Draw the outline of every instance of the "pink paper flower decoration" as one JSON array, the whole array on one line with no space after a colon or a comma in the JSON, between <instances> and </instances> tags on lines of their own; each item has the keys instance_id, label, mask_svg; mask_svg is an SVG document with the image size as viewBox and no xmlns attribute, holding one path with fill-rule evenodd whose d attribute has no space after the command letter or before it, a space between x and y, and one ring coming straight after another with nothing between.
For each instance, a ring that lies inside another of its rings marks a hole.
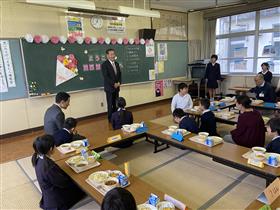
<instances>
[{"instance_id":1,"label":"pink paper flower decoration","mask_svg":"<svg viewBox=\"0 0 280 210\"><path fill-rule=\"evenodd\" d=\"M60 62L63 62L64 58L64 56L60 55L58 55L57 58Z\"/></svg>"},{"instance_id":2,"label":"pink paper flower decoration","mask_svg":"<svg viewBox=\"0 0 280 210\"><path fill-rule=\"evenodd\" d=\"M138 45L139 45L140 41L139 38L135 38L134 41L135 44Z\"/></svg>"},{"instance_id":3,"label":"pink paper flower decoration","mask_svg":"<svg viewBox=\"0 0 280 210\"><path fill-rule=\"evenodd\" d=\"M123 40L123 44L126 45L127 45L129 41L128 38L124 38Z\"/></svg>"},{"instance_id":4,"label":"pink paper flower decoration","mask_svg":"<svg viewBox=\"0 0 280 210\"><path fill-rule=\"evenodd\" d=\"M117 40L114 38L111 39L111 44L114 45L117 43Z\"/></svg>"},{"instance_id":5,"label":"pink paper flower decoration","mask_svg":"<svg viewBox=\"0 0 280 210\"><path fill-rule=\"evenodd\" d=\"M68 39L67 39L70 44L72 44L76 42L76 38L72 36L69 36Z\"/></svg>"},{"instance_id":6,"label":"pink paper flower decoration","mask_svg":"<svg viewBox=\"0 0 280 210\"><path fill-rule=\"evenodd\" d=\"M50 39L52 44L58 44L59 40L59 37L57 36L52 36L51 39Z\"/></svg>"},{"instance_id":7,"label":"pink paper flower decoration","mask_svg":"<svg viewBox=\"0 0 280 210\"><path fill-rule=\"evenodd\" d=\"M105 40L104 39L103 37L99 37L98 39L98 43L101 44L103 44Z\"/></svg>"},{"instance_id":8,"label":"pink paper flower decoration","mask_svg":"<svg viewBox=\"0 0 280 210\"><path fill-rule=\"evenodd\" d=\"M91 38L89 37L85 37L84 41L86 44L90 44L91 42Z\"/></svg>"},{"instance_id":9,"label":"pink paper flower decoration","mask_svg":"<svg viewBox=\"0 0 280 210\"><path fill-rule=\"evenodd\" d=\"M69 54L69 59L71 60L75 59L75 56L73 54Z\"/></svg>"},{"instance_id":10,"label":"pink paper flower decoration","mask_svg":"<svg viewBox=\"0 0 280 210\"><path fill-rule=\"evenodd\" d=\"M145 42L145 44L149 44L150 43L149 39L146 39Z\"/></svg>"},{"instance_id":11,"label":"pink paper flower decoration","mask_svg":"<svg viewBox=\"0 0 280 210\"><path fill-rule=\"evenodd\" d=\"M34 38L34 42L38 44L42 42L42 37L39 35L35 35Z\"/></svg>"}]
</instances>

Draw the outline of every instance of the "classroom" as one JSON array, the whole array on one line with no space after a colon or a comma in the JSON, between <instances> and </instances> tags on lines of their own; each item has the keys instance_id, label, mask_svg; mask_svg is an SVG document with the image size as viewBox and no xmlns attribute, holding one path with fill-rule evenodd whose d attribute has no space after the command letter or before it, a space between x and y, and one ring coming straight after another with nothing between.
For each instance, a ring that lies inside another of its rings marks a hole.
<instances>
[{"instance_id":1,"label":"classroom","mask_svg":"<svg viewBox=\"0 0 280 210\"><path fill-rule=\"evenodd\" d=\"M54 210L76 209L81 210L178 210L196 209L269 210L280 209L280 1L276 0L0 0L0 209L27 210L35 209Z\"/></svg>"}]
</instances>

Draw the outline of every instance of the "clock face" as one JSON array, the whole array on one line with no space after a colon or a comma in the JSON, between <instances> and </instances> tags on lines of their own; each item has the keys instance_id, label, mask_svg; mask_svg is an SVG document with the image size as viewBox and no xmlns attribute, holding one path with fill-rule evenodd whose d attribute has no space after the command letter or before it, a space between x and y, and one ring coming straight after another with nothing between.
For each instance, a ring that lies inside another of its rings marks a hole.
<instances>
[{"instance_id":1,"label":"clock face","mask_svg":"<svg viewBox=\"0 0 280 210\"><path fill-rule=\"evenodd\" d=\"M98 29L102 28L103 24L103 19L100 17L92 17L91 20L91 24L94 28Z\"/></svg>"}]
</instances>

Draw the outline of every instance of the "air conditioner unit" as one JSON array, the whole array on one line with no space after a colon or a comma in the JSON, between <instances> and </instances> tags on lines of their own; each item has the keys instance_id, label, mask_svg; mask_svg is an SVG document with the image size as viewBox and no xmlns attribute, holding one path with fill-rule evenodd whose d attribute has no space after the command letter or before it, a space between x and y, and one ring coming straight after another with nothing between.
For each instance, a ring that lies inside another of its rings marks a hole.
<instances>
[{"instance_id":1,"label":"air conditioner unit","mask_svg":"<svg viewBox=\"0 0 280 210\"><path fill-rule=\"evenodd\" d=\"M26 3L40 5L52 7L69 8L81 9L90 10L94 10L96 9L95 4L93 1L81 0L26 0Z\"/></svg>"},{"instance_id":2,"label":"air conditioner unit","mask_svg":"<svg viewBox=\"0 0 280 210\"><path fill-rule=\"evenodd\" d=\"M136 16L142 16L147 17L160 18L160 12L155 10L148 10L139 8L131 7L119 6L119 12L122 14L124 14Z\"/></svg>"}]
</instances>

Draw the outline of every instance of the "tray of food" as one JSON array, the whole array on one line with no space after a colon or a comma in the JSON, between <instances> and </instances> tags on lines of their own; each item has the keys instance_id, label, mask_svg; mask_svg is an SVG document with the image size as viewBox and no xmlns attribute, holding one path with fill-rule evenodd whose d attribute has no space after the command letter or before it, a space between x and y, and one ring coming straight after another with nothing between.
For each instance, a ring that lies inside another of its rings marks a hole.
<instances>
[{"instance_id":1,"label":"tray of food","mask_svg":"<svg viewBox=\"0 0 280 210\"><path fill-rule=\"evenodd\" d=\"M160 201L162 202L157 202L159 203L155 206L152 205L147 203L141 204L137 206L137 210L175 210L175 208L174 204L168 201Z\"/></svg>"},{"instance_id":2,"label":"tray of food","mask_svg":"<svg viewBox=\"0 0 280 210\"><path fill-rule=\"evenodd\" d=\"M117 170L109 170L105 171L98 171L91 174L90 175L87 180L85 181L103 195L105 195L107 192L116 187L126 187L130 185L130 184L127 178L120 180L120 177L126 177L121 171Z\"/></svg>"},{"instance_id":3,"label":"tray of food","mask_svg":"<svg viewBox=\"0 0 280 210\"><path fill-rule=\"evenodd\" d=\"M141 125L140 123L134 123L130 125L129 124L123 125L122 128L123 131L129 133L135 132Z\"/></svg>"},{"instance_id":4,"label":"tray of food","mask_svg":"<svg viewBox=\"0 0 280 210\"><path fill-rule=\"evenodd\" d=\"M175 127L173 124L173 126L169 126L168 129L162 131L163 134L171 136L172 134L176 132L180 132L183 136L185 136L191 133L191 132L188 131L184 129L178 129L176 125Z\"/></svg>"},{"instance_id":5,"label":"tray of food","mask_svg":"<svg viewBox=\"0 0 280 210\"><path fill-rule=\"evenodd\" d=\"M82 172L98 166L101 164L96 160L94 156L89 156L86 158L80 155L78 155L70 158L65 161L67 165L69 165L76 173L80 173Z\"/></svg>"},{"instance_id":6,"label":"tray of food","mask_svg":"<svg viewBox=\"0 0 280 210\"><path fill-rule=\"evenodd\" d=\"M228 119L232 119L235 118L235 114L236 116L235 112L223 111L219 111L221 112L216 112L214 113L216 117L228 120Z\"/></svg>"},{"instance_id":7,"label":"tray of food","mask_svg":"<svg viewBox=\"0 0 280 210\"><path fill-rule=\"evenodd\" d=\"M89 140L85 139L83 140L79 140L73 141L70 143L66 143L59 146L57 148L62 154L66 154L76 151L76 150L81 148L83 147L87 147L89 146L88 141Z\"/></svg>"},{"instance_id":8,"label":"tray of food","mask_svg":"<svg viewBox=\"0 0 280 210\"><path fill-rule=\"evenodd\" d=\"M200 132L199 134L188 139L191 141L208 146L208 147L212 147L217 145L223 143L223 139L221 137L215 136L208 136L210 135L206 132Z\"/></svg>"}]
</instances>

